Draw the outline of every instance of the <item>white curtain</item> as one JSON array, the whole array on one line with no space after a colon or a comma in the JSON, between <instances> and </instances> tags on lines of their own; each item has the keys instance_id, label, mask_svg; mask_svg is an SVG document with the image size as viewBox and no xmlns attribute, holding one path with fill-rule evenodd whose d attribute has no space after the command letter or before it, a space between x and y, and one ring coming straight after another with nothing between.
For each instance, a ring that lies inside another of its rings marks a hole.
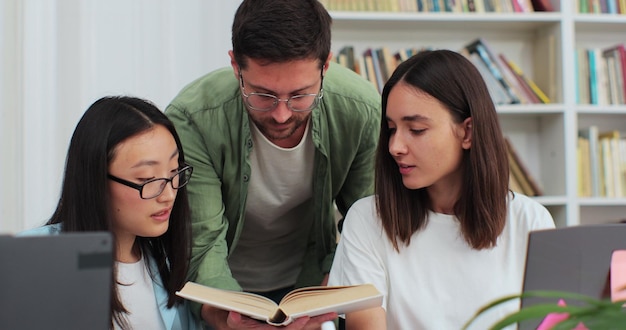
<instances>
[{"instance_id":1,"label":"white curtain","mask_svg":"<svg viewBox=\"0 0 626 330\"><path fill-rule=\"evenodd\" d=\"M137 96L151 100L163 109L185 84L207 72L229 64L227 52L230 48L230 31L233 14L241 1L175 0L0 0L0 155L0 232L15 232L42 224L53 212L59 195L67 146L75 125L86 108L97 99L105 95L121 94Z\"/></svg>"}]
</instances>

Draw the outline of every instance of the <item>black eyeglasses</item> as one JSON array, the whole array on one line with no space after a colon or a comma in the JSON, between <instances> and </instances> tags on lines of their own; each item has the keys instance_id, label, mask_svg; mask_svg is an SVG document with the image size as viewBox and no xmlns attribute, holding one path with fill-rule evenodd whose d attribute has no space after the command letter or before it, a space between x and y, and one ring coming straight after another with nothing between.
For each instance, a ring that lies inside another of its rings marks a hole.
<instances>
[{"instance_id":1,"label":"black eyeglasses","mask_svg":"<svg viewBox=\"0 0 626 330\"><path fill-rule=\"evenodd\" d=\"M168 182L169 182L173 189L178 189L185 186L189 182L194 168L190 165L186 165L169 178L155 178L147 181L141 184L137 184L117 177L110 174L108 174L108 178L114 181L124 185L138 190L141 198L144 199L151 199L159 196L164 190Z\"/></svg>"},{"instance_id":2,"label":"black eyeglasses","mask_svg":"<svg viewBox=\"0 0 626 330\"><path fill-rule=\"evenodd\" d=\"M305 94L293 95L286 99L281 99L271 94L251 92L251 93L246 94L241 70L239 70L240 88L246 104L249 109L262 112L270 111L276 108L279 102L286 102L287 106L291 111L298 112L305 112L313 110L319 103L323 96L323 70L321 73L321 80L320 89L317 94Z\"/></svg>"}]
</instances>

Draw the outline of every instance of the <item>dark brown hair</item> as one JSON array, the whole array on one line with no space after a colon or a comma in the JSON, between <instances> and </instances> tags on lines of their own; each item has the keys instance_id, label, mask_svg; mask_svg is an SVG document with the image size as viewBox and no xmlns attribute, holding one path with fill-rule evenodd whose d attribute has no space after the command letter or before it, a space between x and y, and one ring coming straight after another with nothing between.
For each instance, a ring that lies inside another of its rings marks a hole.
<instances>
[{"instance_id":1,"label":"dark brown hair","mask_svg":"<svg viewBox=\"0 0 626 330\"><path fill-rule=\"evenodd\" d=\"M454 213L460 222L462 235L473 249L483 249L493 247L505 224L507 212L508 179L509 173L505 142L500 127L496 111L486 85L479 72L470 61L460 54L449 50L433 50L420 52L399 65L385 85L382 94L382 109L380 138L376 153L375 182L376 205L384 230L397 250L400 242L408 245L413 234L426 226L428 211L432 208L426 188L411 190L404 186L396 164L389 152L389 130L386 120L386 108L390 91L400 82L408 85L437 99L450 113L455 122L460 123L467 118L472 117L472 141L471 148L464 151L462 165L463 180L459 197L454 206Z\"/></svg>"},{"instance_id":2,"label":"dark brown hair","mask_svg":"<svg viewBox=\"0 0 626 330\"><path fill-rule=\"evenodd\" d=\"M247 65L246 59L251 58L269 63L275 63L314 58L320 59L320 70L330 53L331 35L331 24L332 20L328 12L318 0L244 0L236 12L232 28L232 43L235 60L243 70Z\"/></svg>"}]
</instances>

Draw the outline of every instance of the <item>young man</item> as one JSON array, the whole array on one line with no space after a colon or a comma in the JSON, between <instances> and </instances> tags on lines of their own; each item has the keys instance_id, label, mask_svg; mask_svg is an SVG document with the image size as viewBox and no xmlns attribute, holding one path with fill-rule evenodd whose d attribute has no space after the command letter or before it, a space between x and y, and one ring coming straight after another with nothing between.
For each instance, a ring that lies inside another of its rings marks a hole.
<instances>
[{"instance_id":1,"label":"young man","mask_svg":"<svg viewBox=\"0 0 626 330\"><path fill-rule=\"evenodd\" d=\"M374 155L380 123L380 96L371 84L356 74L331 62L331 16L317 0L244 0L236 12L232 29L231 66L209 73L185 87L166 109L166 114L174 122L181 137L187 160L194 168L194 179L188 186L193 226L193 245L190 278L204 285L259 293L276 300L295 287L325 284L336 246L336 228L333 201L343 215L356 199L373 194ZM204 306L200 315L208 323L220 329L228 321L231 327L259 326L255 321ZM331 314L309 321L318 324L335 316ZM298 320L303 325L308 320Z\"/></svg>"}]
</instances>

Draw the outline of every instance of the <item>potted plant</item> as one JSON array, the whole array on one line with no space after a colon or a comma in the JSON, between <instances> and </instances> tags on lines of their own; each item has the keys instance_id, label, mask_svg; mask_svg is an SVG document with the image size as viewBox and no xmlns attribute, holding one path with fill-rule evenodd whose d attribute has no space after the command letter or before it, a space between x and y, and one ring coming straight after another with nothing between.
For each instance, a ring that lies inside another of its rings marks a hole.
<instances>
[{"instance_id":1,"label":"potted plant","mask_svg":"<svg viewBox=\"0 0 626 330\"><path fill-rule=\"evenodd\" d=\"M542 303L525 307L516 312L509 315L492 326L491 330L499 330L516 323L528 320L544 320L543 329L565 330L580 329L602 330L607 329L626 329L626 313L624 307L625 301L621 300L613 302L609 299L598 299L579 294L559 291L529 291L519 295L510 295L494 301L480 309L465 325L463 329L467 329L475 319L483 313L510 300L534 297L539 298L563 299L569 303L568 305Z\"/></svg>"}]
</instances>

